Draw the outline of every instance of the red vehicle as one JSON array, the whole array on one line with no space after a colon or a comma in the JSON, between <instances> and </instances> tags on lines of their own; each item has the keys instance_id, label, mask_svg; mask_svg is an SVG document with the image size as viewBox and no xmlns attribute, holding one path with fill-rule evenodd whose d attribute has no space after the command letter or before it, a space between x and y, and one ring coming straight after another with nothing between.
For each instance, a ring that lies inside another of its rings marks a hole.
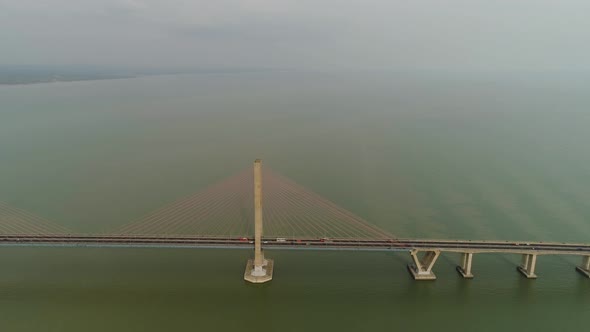
<instances>
[{"instance_id":1,"label":"red vehicle","mask_svg":"<svg viewBox=\"0 0 590 332\"><path fill-rule=\"evenodd\" d=\"M246 237L242 237L238 239L240 240L238 241L243 242L248 242L248 238Z\"/></svg>"}]
</instances>

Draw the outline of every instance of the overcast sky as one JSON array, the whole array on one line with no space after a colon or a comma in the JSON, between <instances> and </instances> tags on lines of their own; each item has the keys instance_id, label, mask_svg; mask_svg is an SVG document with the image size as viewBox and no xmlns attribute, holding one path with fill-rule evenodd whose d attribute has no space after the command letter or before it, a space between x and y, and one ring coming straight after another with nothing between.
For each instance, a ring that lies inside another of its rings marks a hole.
<instances>
[{"instance_id":1,"label":"overcast sky","mask_svg":"<svg viewBox=\"0 0 590 332\"><path fill-rule=\"evenodd\" d=\"M590 70L590 0L0 0L0 64L71 64L126 65L162 67L179 66L208 66L355 69L367 68L453 70Z\"/></svg>"}]
</instances>

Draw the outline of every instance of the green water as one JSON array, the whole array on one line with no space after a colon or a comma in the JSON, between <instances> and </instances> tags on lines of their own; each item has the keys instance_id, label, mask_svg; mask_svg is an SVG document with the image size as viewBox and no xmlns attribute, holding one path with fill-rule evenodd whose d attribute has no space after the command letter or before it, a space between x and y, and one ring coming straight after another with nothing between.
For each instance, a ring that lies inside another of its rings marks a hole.
<instances>
[{"instance_id":1,"label":"green water","mask_svg":"<svg viewBox=\"0 0 590 332\"><path fill-rule=\"evenodd\" d=\"M83 233L106 232L250 166L253 158L263 158L267 165L399 237L419 237L590 242L590 90L584 77L518 76L435 76L400 74L273 73L190 75L0 87L0 200ZM459 255L446 254L435 264L436 282L413 282L405 268L410 259L408 254L337 252L268 252L275 261L275 280L261 287L243 283L242 276L249 251L231 250L0 248L0 331L222 331L249 330L315 331L430 330L481 331L513 330L562 331L580 330L590 314L590 281L573 272L579 258L552 256L538 259L537 280L525 280L514 269L520 257L512 255L475 255L473 281L462 280L454 269Z\"/></svg>"}]
</instances>

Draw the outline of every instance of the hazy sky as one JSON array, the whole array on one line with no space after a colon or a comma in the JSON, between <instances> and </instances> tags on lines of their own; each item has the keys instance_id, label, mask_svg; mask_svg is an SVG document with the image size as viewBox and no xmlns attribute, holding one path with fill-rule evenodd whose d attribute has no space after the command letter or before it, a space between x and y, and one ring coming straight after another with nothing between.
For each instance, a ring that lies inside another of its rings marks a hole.
<instances>
[{"instance_id":1,"label":"hazy sky","mask_svg":"<svg viewBox=\"0 0 590 332\"><path fill-rule=\"evenodd\" d=\"M261 66L295 68L334 68L357 69L365 68L459 70L590 70L590 0L0 0L0 64L78 64L164 66Z\"/></svg>"}]
</instances>

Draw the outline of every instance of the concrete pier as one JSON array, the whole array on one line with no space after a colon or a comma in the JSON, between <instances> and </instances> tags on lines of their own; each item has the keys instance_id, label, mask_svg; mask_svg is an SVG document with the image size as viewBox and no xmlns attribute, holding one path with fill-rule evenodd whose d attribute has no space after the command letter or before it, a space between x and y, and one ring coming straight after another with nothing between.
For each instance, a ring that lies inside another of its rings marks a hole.
<instances>
[{"instance_id":1,"label":"concrete pier","mask_svg":"<svg viewBox=\"0 0 590 332\"><path fill-rule=\"evenodd\" d=\"M254 283L264 283L272 280L273 274L273 260L269 259L265 260L265 264L262 265L258 271L256 270L253 259L249 259L247 263L246 270L245 269L244 279L249 282Z\"/></svg>"},{"instance_id":2,"label":"concrete pier","mask_svg":"<svg viewBox=\"0 0 590 332\"><path fill-rule=\"evenodd\" d=\"M408 267L409 272L410 272L415 280L435 280L436 278L435 274L432 272L432 268L440 255L440 250L432 250L426 251L421 259L418 255L419 251L414 249L410 253L413 260L415 264L409 264Z\"/></svg>"},{"instance_id":3,"label":"concrete pier","mask_svg":"<svg viewBox=\"0 0 590 332\"><path fill-rule=\"evenodd\" d=\"M582 265L576 267L576 270L587 277L590 278L590 256L584 256L583 258Z\"/></svg>"},{"instance_id":4,"label":"concrete pier","mask_svg":"<svg viewBox=\"0 0 590 332\"><path fill-rule=\"evenodd\" d=\"M244 280L254 283L262 283L270 281L272 279L273 271L273 261L265 258L262 249L263 222L262 205L262 161L258 159L254 161L254 210L255 232L255 252L254 259L248 261L244 276Z\"/></svg>"},{"instance_id":5,"label":"concrete pier","mask_svg":"<svg viewBox=\"0 0 590 332\"><path fill-rule=\"evenodd\" d=\"M522 263L521 265L517 267L517 270L528 279L535 279L538 277L535 273L537 254L523 254L522 259Z\"/></svg>"},{"instance_id":6,"label":"concrete pier","mask_svg":"<svg viewBox=\"0 0 590 332\"><path fill-rule=\"evenodd\" d=\"M473 253L463 253L462 256L462 265L456 267L457 271L461 274L463 278L470 279L474 277L474 276L471 271L472 265Z\"/></svg>"}]
</instances>

